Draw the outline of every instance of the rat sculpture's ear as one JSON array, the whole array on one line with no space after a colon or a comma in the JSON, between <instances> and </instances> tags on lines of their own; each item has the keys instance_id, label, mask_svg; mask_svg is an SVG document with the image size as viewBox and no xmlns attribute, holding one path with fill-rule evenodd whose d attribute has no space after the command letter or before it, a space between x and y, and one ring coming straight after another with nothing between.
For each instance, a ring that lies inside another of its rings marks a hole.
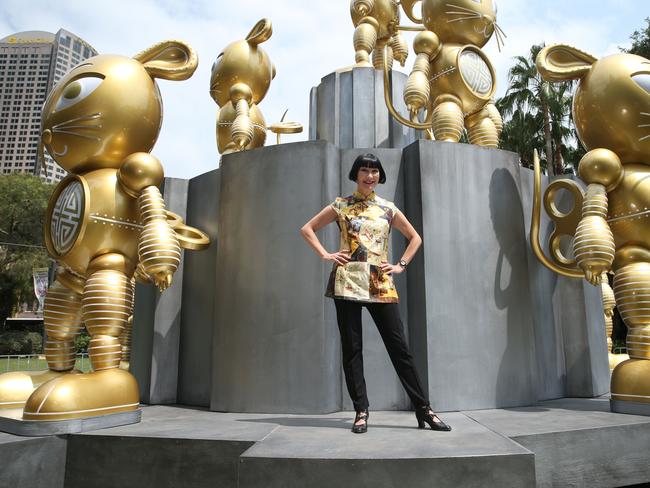
<instances>
[{"instance_id":1,"label":"rat sculpture's ear","mask_svg":"<svg viewBox=\"0 0 650 488\"><path fill-rule=\"evenodd\" d=\"M547 81L554 82L579 79L584 77L591 69L592 65L598 60L590 55L573 47L565 45L553 45L543 48L539 53L536 60L537 68L542 78Z\"/></svg>"},{"instance_id":2,"label":"rat sculpture's ear","mask_svg":"<svg viewBox=\"0 0 650 488\"><path fill-rule=\"evenodd\" d=\"M185 80L192 76L198 65L198 57L193 48L183 41L171 40L167 40L156 44L132 57L143 64L144 68L153 78L157 78L176 81Z\"/></svg>"},{"instance_id":3,"label":"rat sculpture's ear","mask_svg":"<svg viewBox=\"0 0 650 488\"><path fill-rule=\"evenodd\" d=\"M272 22L268 19L264 18L257 23L246 37L245 40L250 44L256 46L266 41L271 37L273 32L272 27Z\"/></svg>"},{"instance_id":4,"label":"rat sculpture's ear","mask_svg":"<svg viewBox=\"0 0 650 488\"><path fill-rule=\"evenodd\" d=\"M413 11L415 4L421 0L403 0L400 2L407 17L413 22L418 24L422 24L422 18L416 18Z\"/></svg>"}]
</instances>

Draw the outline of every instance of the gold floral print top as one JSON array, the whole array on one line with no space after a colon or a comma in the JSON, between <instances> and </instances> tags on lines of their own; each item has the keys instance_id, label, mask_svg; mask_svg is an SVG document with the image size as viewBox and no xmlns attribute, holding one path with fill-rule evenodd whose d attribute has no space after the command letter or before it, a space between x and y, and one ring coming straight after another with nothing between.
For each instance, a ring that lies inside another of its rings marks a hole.
<instances>
[{"instance_id":1,"label":"gold floral print top","mask_svg":"<svg viewBox=\"0 0 650 488\"><path fill-rule=\"evenodd\" d=\"M366 302L398 302L399 298L391 276L381 271L380 264L384 261L388 261L388 239L393 218L398 210L393 203L379 197L373 192L366 197L357 192L346 198L336 198L332 205L338 216L337 223L341 232L340 251L350 254L351 260L344 266L335 264L332 270L325 295L332 298L338 298Z\"/></svg>"}]
</instances>

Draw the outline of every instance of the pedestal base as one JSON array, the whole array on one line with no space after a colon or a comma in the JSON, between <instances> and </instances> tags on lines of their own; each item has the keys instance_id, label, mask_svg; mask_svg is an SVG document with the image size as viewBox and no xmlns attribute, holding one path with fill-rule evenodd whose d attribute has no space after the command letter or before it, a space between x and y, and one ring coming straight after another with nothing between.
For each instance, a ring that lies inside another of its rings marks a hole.
<instances>
[{"instance_id":1,"label":"pedestal base","mask_svg":"<svg viewBox=\"0 0 650 488\"><path fill-rule=\"evenodd\" d=\"M143 421L139 424L77 435L29 439L0 434L0 457L3 461L0 485L36 488L92 488L181 486L187 488L214 486L240 488L305 488L370 488L402 486L412 488L497 487L501 488L586 486L592 488L635 485L650 482L650 453L647 448L650 425L650 417L610 413L607 399L563 399L540 403L534 407L442 413L441 418L453 426L452 433L417 429L413 412L371 412L368 434L354 435L350 431L355 412L340 412L327 415L255 414L229 414L167 406L143 407Z\"/></svg>"},{"instance_id":2,"label":"pedestal base","mask_svg":"<svg viewBox=\"0 0 650 488\"><path fill-rule=\"evenodd\" d=\"M42 436L80 433L102 429L140 423L142 412L140 409L132 411L79 419L51 421L22 420L22 409L7 409L0 412L0 431L5 433L23 436Z\"/></svg>"},{"instance_id":3,"label":"pedestal base","mask_svg":"<svg viewBox=\"0 0 650 488\"><path fill-rule=\"evenodd\" d=\"M610 407L612 412L619 413L634 415L650 416L650 403L632 402L626 401L616 400L610 399Z\"/></svg>"}]
</instances>

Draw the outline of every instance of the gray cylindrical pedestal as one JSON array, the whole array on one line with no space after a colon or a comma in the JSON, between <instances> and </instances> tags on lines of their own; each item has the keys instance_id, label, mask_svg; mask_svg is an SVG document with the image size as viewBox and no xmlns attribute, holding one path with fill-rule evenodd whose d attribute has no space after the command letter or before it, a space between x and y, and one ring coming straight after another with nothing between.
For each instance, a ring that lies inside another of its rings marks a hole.
<instances>
[{"instance_id":1,"label":"gray cylindrical pedestal","mask_svg":"<svg viewBox=\"0 0 650 488\"><path fill-rule=\"evenodd\" d=\"M409 319L413 352L419 361L420 370L426 371L429 393L435 410L478 409L533 404L536 400L536 382L534 336L528 281L524 220L519 189L518 164L513 153L462 144L421 141L405 149L405 184L408 189L405 209L423 238L423 247L409 267Z\"/></svg>"},{"instance_id":2,"label":"gray cylindrical pedestal","mask_svg":"<svg viewBox=\"0 0 650 488\"><path fill-rule=\"evenodd\" d=\"M338 150L322 141L275 146L231 155L222 159L220 200L218 219L219 247L216 265L215 325L214 329L211 410L245 412L287 412L302 413L331 412L340 409L341 398L338 333L330 301L323 293L330 268L302 241L299 228L339 194ZM323 244L330 250L337 246L337 230L331 226L322 233Z\"/></svg>"},{"instance_id":3,"label":"gray cylindrical pedestal","mask_svg":"<svg viewBox=\"0 0 650 488\"><path fill-rule=\"evenodd\" d=\"M579 281L561 279L543 270L526 245L531 200L529 170L520 169L513 153L461 144L421 140L405 149L374 149L388 173L388 184L378 187L378 194L396 203L423 236L423 246L405 274L397 277L401 314L420 374L436 410L462 410L530 405L541 399L566 396L596 396L603 393L609 379L601 303L596 289ZM351 194L355 185L346 178L354 157L368 149L339 149L321 140L265 148L225 156L220 170L191 180L186 221L210 232L214 244L207 251L190 253L184 269L182 298L179 359L178 364L178 401L228 412L321 413L351 408L340 367L340 346L333 302L322 295L331 267L317 258L301 238L298 228L337 196ZM402 409L410 407L372 322L364 315L364 357L370 405L374 409ZM139 348L134 354L149 354L152 363L164 365L170 356L168 333L145 349ZM319 234L328 251L338 247L338 230L331 224ZM176 369L160 367L151 387L176 381ZM397 260L404 250L405 240L394 232L390 259ZM176 320L176 316L155 314L154 322ZM151 319L140 313L136 325ZM550 232L545 219L543 233Z\"/></svg>"},{"instance_id":4,"label":"gray cylindrical pedestal","mask_svg":"<svg viewBox=\"0 0 650 488\"><path fill-rule=\"evenodd\" d=\"M383 72L372 68L362 68L356 67L349 70L332 73L323 78L319 86L311 89L310 100L309 140L325 140L340 148L403 148L416 140L416 131L400 124L390 116L384 100ZM400 113L407 114L402 93L407 77L404 73L393 70L391 74L393 103Z\"/></svg>"}]
</instances>

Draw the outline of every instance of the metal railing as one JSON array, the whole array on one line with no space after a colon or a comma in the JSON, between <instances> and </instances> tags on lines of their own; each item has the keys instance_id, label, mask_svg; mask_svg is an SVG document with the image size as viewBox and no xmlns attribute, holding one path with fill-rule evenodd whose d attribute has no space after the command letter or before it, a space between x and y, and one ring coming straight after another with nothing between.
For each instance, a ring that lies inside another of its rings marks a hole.
<instances>
[{"instance_id":1,"label":"metal railing","mask_svg":"<svg viewBox=\"0 0 650 488\"><path fill-rule=\"evenodd\" d=\"M44 355L40 354L32 354L30 355L0 355L0 372L23 371L35 371L47 369L47 362ZM76 357L75 368L81 371L86 372L91 370L91 363L87 353L79 353Z\"/></svg>"}]
</instances>

